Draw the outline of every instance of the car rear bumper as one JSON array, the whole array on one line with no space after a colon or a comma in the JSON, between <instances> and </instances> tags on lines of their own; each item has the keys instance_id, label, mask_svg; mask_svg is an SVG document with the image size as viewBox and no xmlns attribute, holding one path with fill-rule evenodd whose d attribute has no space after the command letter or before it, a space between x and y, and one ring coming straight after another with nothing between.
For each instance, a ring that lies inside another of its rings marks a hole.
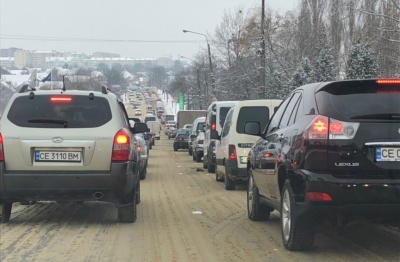
<instances>
[{"instance_id":1,"label":"car rear bumper","mask_svg":"<svg viewBox=\"0 0 400 262\"><path fill-rule=\"evenodd\" d=\"M188 142L174 142L174 147L177 148L184 149L188 149L189 147L189 146Z\"/></svg>"},{"instance_id":2,"label":"car rear bumper","mask_svg":"<svg viewBox=\"0 0 400 262\"><path fill-rule=\"evenodd\" d=\"M232 180L238 180L247 181L248 177L247 170L247 168L243 167L238 167L237 160L232 160L228 159L226 160L225 161L226 175Z\"/></svg>"},{"instance_id":3,"label":"car rear bumper","mask_svg":"<svg viewBox=\"0 0 400 262\"><path fill-rule=\"evenodd\" d=\"M295 198L297 200L296 203L302 213L307 214L324 213L339 213L345 215L369 215L381 217L386 214L396 214L400 220L400 180L394 180L390 181L386 180L375 180L340 179L328 174L317 174L305 171L300 174L303 176L305 183L299 186L305 188L299 192ZM332 201L318 201L310 200L305 193L314 192L325 193L331 197Z\"/></svg>"},{"instance_id":4,"label":"car rear bumper","mask_svg":"<svg viewBox=\"0 0 400 262\"><path fill-rule=\"evenodd\" d=\"M62 171L39 171L29 172L23 171L7 172L4 167L4 163L0 165L0 197L1 201L17 202L23 201L44 200L54 201L63 200L80 200L85 201L94 200L98 200L117 203L129 202L129 197L133 191L137 180L136 169L136 165L128 161L123 163L112 163L110 171L106 172L90 171L84 172L68 171L70 172ZM100 192L102 197L98 199L94 198L94 194Z\"/></svg>"}]
</instances>

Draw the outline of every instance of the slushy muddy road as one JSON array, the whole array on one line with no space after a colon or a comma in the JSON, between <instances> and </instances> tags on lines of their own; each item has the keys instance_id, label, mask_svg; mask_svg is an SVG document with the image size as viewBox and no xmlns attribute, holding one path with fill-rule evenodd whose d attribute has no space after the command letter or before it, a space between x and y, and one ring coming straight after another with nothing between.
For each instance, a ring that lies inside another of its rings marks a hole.
<instances>
[{"instance_id":1,"label":"slushy muddy road","mask_svg":"<svg viewBox=\"0 0 400 262\"><path fill-rule=\"evenodd\" d=\"M247 219L246 202L246 185L239 185L235 191L225 191L223 183L215 182L215 174L209 174L202 168L202 164L194 162L186 151L173 152L172 142L163 135L150 152L147 178L141 181L141 202L138 206L138 220L132 224L118 223L117 212L113 204L98 202L72 203L40 202L26 206L14 204L11 220L7 223L0 226L0 261L150 261L280 261L353 261L400 261L400 233L397 227L369 222L365 222L342 227L335 227L325 224L318 229L313 250L308 252L288 252L282 245L280 230L280 215L276 211L272 215L270 221L254 222Z\"/></svg>"}]
</instances>

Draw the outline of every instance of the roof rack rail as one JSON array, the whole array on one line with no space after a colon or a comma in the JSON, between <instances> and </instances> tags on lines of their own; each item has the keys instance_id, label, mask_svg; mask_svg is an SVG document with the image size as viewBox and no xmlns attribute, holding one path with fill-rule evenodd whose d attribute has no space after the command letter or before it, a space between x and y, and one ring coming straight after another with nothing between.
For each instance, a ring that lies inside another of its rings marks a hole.
<instances>
[{"instance_id":1,"label":"roof rack rail","mask_svg":"<svg viewBox=\"0 0 400 262\"><path fill-rule=\"evenodd\" d=\"M110 90L104 85L102 87L102 92L103 94L107 94L109 92L106 90Z\"/></svg>"},{"instance_id":2,"label":"roof rack rail","mask_svg":"<svg viewBox=\"0 0 400 262\"><path fill-rule=\"evenodd\" d=\"M31 87L27 84L26 84L22 86L19 92L19 93L23 93L29 91L36 91L36 88L35 87ZM30 87L30 90L27 89Z\"/></svg>"}]
</instances>

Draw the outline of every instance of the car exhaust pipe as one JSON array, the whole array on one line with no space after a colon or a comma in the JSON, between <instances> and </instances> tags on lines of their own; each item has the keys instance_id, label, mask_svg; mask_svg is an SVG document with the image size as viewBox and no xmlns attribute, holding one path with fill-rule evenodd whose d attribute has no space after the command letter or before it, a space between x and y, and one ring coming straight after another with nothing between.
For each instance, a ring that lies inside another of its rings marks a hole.
<instances>
[{"instance_id":1,"label":"car exhaust pipe","mask_svg":"<svg viewBox=\"0 0 400 262\"><path fill-rule=\"evenodd\" d=\"M98 200L102 199L104 195L103 194L102 192L95 192L93 195L93 197L97 200Z\"/></svg>"}]
</instances>

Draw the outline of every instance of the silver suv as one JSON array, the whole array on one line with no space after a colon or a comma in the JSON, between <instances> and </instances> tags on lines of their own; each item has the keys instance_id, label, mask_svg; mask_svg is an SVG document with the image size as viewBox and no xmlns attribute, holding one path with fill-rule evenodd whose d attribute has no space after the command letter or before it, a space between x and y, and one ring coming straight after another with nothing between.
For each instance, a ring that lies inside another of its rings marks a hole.
<instances>
[{"instance_id":1,"label":"silver suv","mask_svg":"<svg viewBox=\"0 0 400 262\"><path fill-rule=\"evenodd\" d=\"M136 204L140 202L140 183L135 133L147 132L147 126L142 123L136 123L133 128L129 124L129 119L123 103L113 94L103 87L101 91L61 90L53 90L27 91L25 86L20 92L13 95L8 104L0 121L0 201L3 213L3 222L7 222L10 218L13 202L25 202L42 200L51 201L105 201L115 203L118 210L118 217L120 222L136 222Z\"/></svg>"}]
</instances>

